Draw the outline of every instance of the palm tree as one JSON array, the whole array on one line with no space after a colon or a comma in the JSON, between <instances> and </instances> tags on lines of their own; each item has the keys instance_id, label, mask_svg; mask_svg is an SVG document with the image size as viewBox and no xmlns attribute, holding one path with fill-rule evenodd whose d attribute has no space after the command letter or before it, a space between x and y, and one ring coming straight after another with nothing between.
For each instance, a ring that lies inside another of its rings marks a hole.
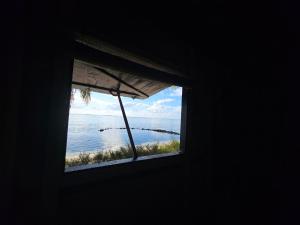
<instances>
[{"instance_id":1,"label":"palm tree","mask_svg":"<svg viewBox=\"0 0 300 225\"><path fill-rule=\"evenodd\" d=\"M80 93L80 95L83 101L87 104L89 104L89 103L91 100L91 89L89 88L85 88L83 89L79 89ZM71 93L71 97L70 99L71 105L74 100L74 96L76 92L77 89L73 88L72 87Z\"/></svg>"}]
</instances>

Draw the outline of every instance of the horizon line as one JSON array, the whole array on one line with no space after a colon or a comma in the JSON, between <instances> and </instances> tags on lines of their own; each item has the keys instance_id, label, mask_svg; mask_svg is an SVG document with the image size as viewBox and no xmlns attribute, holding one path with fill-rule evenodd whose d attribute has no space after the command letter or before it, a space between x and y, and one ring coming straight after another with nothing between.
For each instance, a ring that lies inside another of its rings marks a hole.
<instances>
[{"instance_id":1,"label":"horizon line","mask_svg":"<svg viewBox=\"0 0 300 225\"><path fill-rule=\"evenodd\" d=\"M178 120L182 118L174 118L158 117L150 117L134 116L128 116L126 117L133 118L143 118L158 119L169 119ZM124 116L114 115L106 115L108 114L104 115L95 114L81 113L69 113L69 115L73 114L74 115L86 115L101 116L107 116L118 117L122 117Z\"/></svg>"}]
</instances>

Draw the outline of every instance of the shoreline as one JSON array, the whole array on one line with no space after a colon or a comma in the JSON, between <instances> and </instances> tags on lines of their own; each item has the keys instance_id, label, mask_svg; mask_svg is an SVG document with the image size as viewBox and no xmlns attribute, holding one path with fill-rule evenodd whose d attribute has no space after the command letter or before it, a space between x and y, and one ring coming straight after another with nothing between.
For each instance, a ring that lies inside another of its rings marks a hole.
<instances>
[{"instance_id":1,"label":"shoreline","mask_svg":"<svg viewBox=\"0 0 300 225\"><path fill-rule=\"evenodd\" d=\"M92 158L96 153L100 152L117 151L121 148L119 147L125 147L123 146L116 146L114 147L105 149L85 151L82 151L74 153L67 153L66 151L65 159L70 160L76 158L77 158L80 153L89 153ZM165 141L155 142L156 141L150 142L144 142L143 144L135 145L138 146L144 146L154 144L158 144L159 146L163 146L173 141L174 140L167 140L169 141Z\"/></svg>"}]
</instances>

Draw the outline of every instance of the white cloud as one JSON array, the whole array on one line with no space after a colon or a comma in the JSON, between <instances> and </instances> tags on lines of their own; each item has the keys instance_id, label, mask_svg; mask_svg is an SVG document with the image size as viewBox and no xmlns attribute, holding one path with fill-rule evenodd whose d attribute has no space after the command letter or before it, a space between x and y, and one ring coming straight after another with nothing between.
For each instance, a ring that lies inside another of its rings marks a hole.
<instances>
[{"instance_id":1,"label":"white cloud","mask_svg":"<svg viewBox=\"0 0 300 225\"><path fill-rule=\"evenodd\" d=\"M175 100L173 99L168 98L164 99L158 100L151 104L146 107L146 111L148 111L151 115L153 117L157 117L172 118L176 118L180 117L181 106L170 106L163 104L165 103L172 102ZM177 110L180 109L180 111Z\"/></svg>"},{"instance_id":2,"label":"white cloud","mask_svg":"<svg viewBox=\"0 0 300 225\"><path fill-rule=\"evenodd\" d=\"M144 103L139 100L135 100L123 99L123 103L126 113L128 117L146 117L169 118L180 118L181 106L172 106L165 104L176 100L169 98L163 98L165 99L160 99L151 103ZM70 113L79 114L109 115L122 116L119 103L117 99L110 96L104 96L103 99L95 98L92 94L91 100L89 104L85 104L82 100L79 92L76 92L74 96L74 100L71 105Z\"/></svg>"},{"instance_id":3,"label":"white cloud","mask_svg":"<svg viewBox=\"0 0 300 225\"><path fill-rule=\"evenodd\" d=\"M170 95L171 96L180 96L178 97L182 96L182 88L180 87L176 88Z\"/></svg>"},{"instance_id":4,"label":"white cloud","mask_svg":"<svg viewBox=\"0 0 300 225\"><path fill-rule=\"evenodd\" d=\"M150 112L157 113L161 113L165 111L167 107L164 105L162 104L165 103L174 101L174 99L168 98L164 99L161 99L156 101L147 107L146 109L150 111Z\"/></svg>"},{"instance_id":5,"label":"white cloud","mask_svg":"<svg viewBox=\"0 0 300 225\"><path fill-rule=\"evenodd\" d=\"M118 102L115 99L111 100L105 100L94 98L92 95L91 100L87 105L84 101L83 101L81 97L79 92L77 91L74 95L74 100L71 104L70 113L79 114L85 114L106 115L121 115L119 111L120 107Z\"/></svg>"},{"instance_id":6,"label":"white cloud","mask_svg":"<svg viewBox=\"0 0 300 225\"><path fill-rule=\"evenodd\" d=\"M152 104L160 104L174 101L174 99L168 98L164 99L162 99L158 100Z\"/></svg>"}]
</instances>

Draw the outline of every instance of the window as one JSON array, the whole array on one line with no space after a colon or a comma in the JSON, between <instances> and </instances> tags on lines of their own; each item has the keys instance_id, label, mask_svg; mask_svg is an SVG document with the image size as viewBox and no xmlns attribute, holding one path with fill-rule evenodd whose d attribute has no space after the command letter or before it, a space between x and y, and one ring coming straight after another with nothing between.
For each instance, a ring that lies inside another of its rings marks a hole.
<instances>
[{"instance_id":1,"label":"window","mask_svg":"<svg viewBox=\"0 0 300 225\"><path fill-rule=\"evenodd\" d=\"M181 142L183 138L182 113L182 87L166 82L154 80L118 69L97 64L97 65L76 59L75 58L73 68L72 85L69 116L66 153L65 158L65 172L73 171L125 162L129 161L175 154L182 152L182 147Z\"/></svg>"}]
</instances>

